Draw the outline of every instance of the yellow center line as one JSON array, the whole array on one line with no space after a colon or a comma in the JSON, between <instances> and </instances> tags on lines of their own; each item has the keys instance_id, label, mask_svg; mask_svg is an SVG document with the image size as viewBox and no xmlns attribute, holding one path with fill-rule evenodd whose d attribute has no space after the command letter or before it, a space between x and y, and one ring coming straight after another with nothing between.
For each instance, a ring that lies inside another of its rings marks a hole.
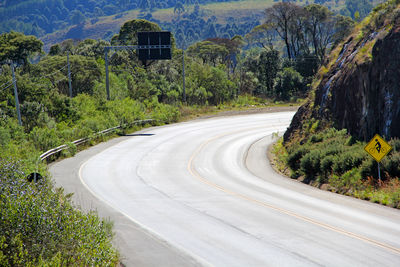
<instances>
[{"instance_id":1,"label":"yellow center line","mask_svg":"<svg viewBox=\"0 0 400 267\"><path fill-rule=\"evenodd\" d=\"M187 167L191 175L193 176L203 183L215 188L232 196L251 202L287 215L321 227L344 235L349 237L363 241L393 252L399 254L400 254L400 248L395 247L358 234L344 230L328 224L314 220L314 219L304 216L288 210L272 205L248 196L233 191L223 187L223 186L214 183L201 176L195 169L193 165L194 158L198 155L203 148L213 141L224 136L249 130L250 129L246 129L222 134L211 138L206 141L199 146L192 155L189 160ZM261 127L252 128L252 129L261 128Z\"/></svg>"}]
</instances>

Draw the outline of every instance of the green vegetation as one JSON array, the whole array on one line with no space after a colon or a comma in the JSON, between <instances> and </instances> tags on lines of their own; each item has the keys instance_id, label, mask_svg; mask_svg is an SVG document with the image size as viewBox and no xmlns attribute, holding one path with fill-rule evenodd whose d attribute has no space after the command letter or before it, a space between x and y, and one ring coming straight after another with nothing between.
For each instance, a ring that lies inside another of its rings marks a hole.
<instances>
[{"instance_id":1,"label":"green vegetation","mask_svg":"<svg viewBox=\"0 0 400 267\"><path fill-rule=\"evenodd\" d=\"M87 39L82 41L69 39L51 46L47 55L43 51L43 43L35 37L13 32L0 34L0 166L1 182L0 265L22 266L33 265L117 265L118 256L111 244L111 225L100 220L95 213L84 214L75 210L63 190L52 187L49 176L37 183L25 183L25 174L37 171L43 174L47 173L45 164L38 162L39 155L45 151L63 144L69 144L69 150L60 156L73 155L78 150L70 141L85 137L92 137L96 132L119 125L123 126L121 133L127 132L134 121L142 119L154 119L157 125L176 122L183 116L187 118L199 112L208 113L234 108L245 108L280 101L296 101L306 96L314 75L328 50L327 42L340 42L346 35L353 22L335 15L322 6L315 5L302 7L291 3L278 3L272 6L269 12L282 8L291 13L287 28L279 27L279 16L258 27L263 16L242 18L242 25L234 18L226 18L227 25L219 25L214 17L203 19L205 15L199 4L187 5L173 1L117 1L118 5L107 1L63 1L34 0L30 1L7 1L0 4L0 32L12 28L39 36L70 26L69 34L71 38L80 37L85 23L97 23L96 18L135 8L140 8L139 19L125 22L117 35L106 33L108 41ZM312 152L311 146L321 146L321 151L330 150L322 145L325 137L315 134L307 148L294 147L287 155L295 176L318 177L318 183L326 183L325 174L330 173L331 185L341 188L353 183L348 172L372 175L373 169L362 155L346 147L340 149L348 155L345 167L339 167L339 158L329 159L333 152ZM146 30L161 30L152 15L156 8L173 8L176 16L161 28L174 30L172 61L150 61L145 65L139 62L135 51L117 51L109 54L111 100L106 101L104 46L136 43L136 32ZM21 109L22 125L18 123L10 60L16 64L15 72ZM392 152L393 160L384 163L389 176L397 171L395 163L399 153ZM182 51L176 48L187 46L185 57L185 93L183 89ZM69 97L69 83L67 71L67 54L70 62L71 72L72 97ZM395 192L396 182L388 177L385 192ZM322 36L322 32L310 31L311 26L321 29L327 26L329 34ZM309 128L314 134L320 125L314 121ZM280 53L282 41L286 47L286 57ZM324 166L324 173L315 172L315 166ZM375 195L373 199L389 199L380 193ZM37 10L44 10L46 15L39 14ZM390 206L397 202L391 198ZM289 37L282 35L286 31Z\"/></svg>"},{"instance_id":2,"label":"green vegetation","mask_svg":"<svg viewBox=\"0 0 400 267\"><path fill-rule=\"evenodd\" d=\"M378 181L378 175L377 164L364 150L365 143L357 141L352 137L348 135L346 130L337 130L332 128L324 131L313 134L301 145L297 143L283 145L281 139L275 147L275 152L278 162L278 166L280 170L284 170L285 166L288 166L290 171L289 175L293 178L298 179L318 187L324 187L331 191L343 194L349 195L398 208L400 208L400 167L398 163L400 162L400 139L393 139L389 142L393 149L381 162L382 181ZM313 122L311 129L318 127Z\"/></svg>"},{"instance_id":3,"label":"green vegetation","mask_svg":"<svg viewBox=\"0 0 400 267\"><path fill-rule=\"evenodd\" d=\"M0 266L117 266L119 259L118 252L111 246L112 232L112 223L98 219L97 214L91 213L85 214L73 208L69 199L70 195L65 195L62 189L55 189L47 179L42 179L35 183L28 183L23 173L24 169L18 162L0 159L0 231Z\"/></svg>"}]
</instances>

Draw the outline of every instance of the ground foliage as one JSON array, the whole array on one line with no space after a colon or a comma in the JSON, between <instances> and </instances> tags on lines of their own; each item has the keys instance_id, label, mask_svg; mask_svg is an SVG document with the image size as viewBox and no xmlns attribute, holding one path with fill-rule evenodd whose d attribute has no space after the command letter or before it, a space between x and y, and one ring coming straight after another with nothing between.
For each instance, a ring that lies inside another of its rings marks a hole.
<instances>
[{"instance_id":1,"label":"ground foliage","mask_svg":"<svg viewBox=\"0 0 400 267\"><path fill-rule=\"evenodd\" d=\"M114 266L118 264L119 256L111 244L112 234L112 226L110 222L99 219L95 213L89 213L85 214L74 208L69 199L70 195L64 195L62 188L55 189L49 181L48 177L43 178L36 183L27 181L21 165L16 160L9 160L2 158L0 164L0 266Z\"/></svg>"},{"instance_id":2,"label":"ground foliage","mask_svg":"<svg viewBox=\"0 0 400 267\"><path fill-rule=\"evenodd\" d=\"M346 130L338 130L331 128L314 134L310 133L309 138L301 144L295 142L284 145L280 142L276 147L276 154L282 165L289 167L291 177L316 186L325 188L338 193L349 195L398 208L400 208L400 139L393 139L388 142L394 149L380 162L382 179L383 180L379 181L377 164L375 160L365 152L364 148L366 143L358 141L353 137L347 134Z\"/></svg>"}]
</instances>

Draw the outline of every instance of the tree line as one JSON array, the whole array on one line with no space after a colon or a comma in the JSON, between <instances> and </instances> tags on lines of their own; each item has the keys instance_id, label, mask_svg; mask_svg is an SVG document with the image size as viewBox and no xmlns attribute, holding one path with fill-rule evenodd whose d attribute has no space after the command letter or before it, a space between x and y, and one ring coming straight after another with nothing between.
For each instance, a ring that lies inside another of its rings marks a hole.
<instances>
[{"instance_id":1,"label":"tree line","mask_svg":"<svg viewBox=\"0 0 400 267\"><path fill-rule=\"evenodd\" d=\"M106 0L94 1L74 0L70 1L64 0L43 0L15 1L7 0L0 3L0 32L8 32L13 30L38 37L75 25L81 25L89 21L94 24L100 17L123 13L128 10L136 9L140 11L138 18L147 20L157 23L165 30L169 30L175 33L179 47L209 38L218 37L231 38L237 35L245 35L253 28L263 23L264 18L261 13L254 13L241 18L228 17L225 22L218 22L216 17L207 15L201 6L208 3L230 2L226 0L165 0L161 1L145 0L118 0L114 1ZM337 12L344 16L359 20L366 16L372 8L371 0L346 0L344 6ZM173 8L175 16L171 22L157 20L153 16L153 11L166 8ZM326 6L330 10L336 10L340 7L339 3L320 0L314 2ZM103 38L108 39L112 37L113 32L105 32ZM83 38L72 31L69 38ZM288 3L294 3L297 1L282 1Z\"/></svg>"},{"instance_id":2,"label":"tree line","mask_svg":"<svg viewBox=\"0 0 400 267\"><path fill-rule=\"evenodd\" d=\"M290 2L278 3L265 10L266 22L250 34L254 34L264 48L267 45L272 48L273 44L277 37L284 42L288 59L294 59L301 56L310 55L315 56L321 63L329 50L328 48L336 46L349 32L353 27L354 23L351 18L340 15L336 15L326 7L318 4L313 4L302 7ZM264 33L264 43L260 38L259 33Z\"/></svg>"},{"instance_id":3,"label":"tree line","mask_svg":"<svg viewBox=\"0 0 400 267\"><path fill-rule=\"evenodd\" d=\"M119 13L134 9L138 9L147 12L151 12L156 9L171 8L181 4L201 4L225 1L221 0L195 0L197 1L185 0L180 1L172 0L161 0L157 1L151 0L118 0L114 1L108 0L100 0L96 1L92 0L31 0L27 1L23 0L5 0L0 3L0 32L7 32L14 30L39 37L44 35L69 26L82 23L86 20Z\"/></svg>"}]
</instances>

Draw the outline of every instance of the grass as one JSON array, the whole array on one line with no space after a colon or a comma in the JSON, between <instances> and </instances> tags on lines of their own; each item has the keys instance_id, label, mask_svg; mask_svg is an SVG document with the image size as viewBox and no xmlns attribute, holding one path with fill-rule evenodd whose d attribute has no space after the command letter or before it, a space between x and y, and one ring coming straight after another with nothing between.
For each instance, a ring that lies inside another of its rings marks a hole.
<instances>
[{"instance_id":1,"label":"grass","mask_svg":"<svg viewBox=\"0 0 400 267\"><path fill-rule=\"evenodd\" d=\"M355 58L355 62L356 62L359 64L363 62L370 61L372 60L372 51L373 47L375 44L377 39L373 39L373 40L368 42L360 49Z\"/></svg>"},{"instance_id":2,"label":"grass","mask_svg":"<svg viewBox=\"0 0 400 267\"><path fill-rule=\"evenodd\" d=\"M216 3L212 3L204 5L201 5L201 10L205 12L205 17L217 16L217 23L226 23L228 17L233 17L239 19L242 17L246 17L253 14L262 14L262 11L270 6L274 3L273 0L243 0L241 1L224 2ZM178 15L173 13L174 9L170 8L168 9L159 9L152 13L153 17L159 20L164 21L171 22L174 17L175 19ZM189 10L193 10L193 5L189 6Z\"/></svg>"},{"instance_id":3,"label":"grass","mask_svg":"<svg viewBox=\"0 0 400 267\"><path fill-rule=\"evenodd\" d=\"M277 142L272 146L271 154L274 156L270 158L275 169L284 174L290 176L290 173L288 173L289 167L284 163L287 162L288 157L288 153L283 144L283 138L279 138Z\"/></svg>"}]
</instances>

